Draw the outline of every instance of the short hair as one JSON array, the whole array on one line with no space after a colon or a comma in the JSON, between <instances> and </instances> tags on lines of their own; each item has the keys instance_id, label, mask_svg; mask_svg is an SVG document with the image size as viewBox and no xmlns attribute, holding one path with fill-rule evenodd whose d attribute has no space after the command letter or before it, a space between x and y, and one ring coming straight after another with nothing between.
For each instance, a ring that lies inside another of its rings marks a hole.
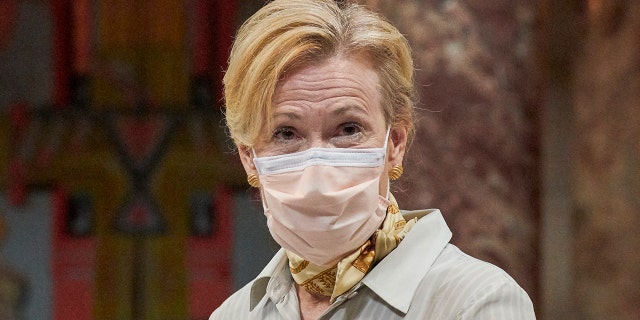
<instances>
[{"instance_id":1,"label":"short hair","mask_svg":"<svg viewBox=\"0 0 640 320\"><path fill-rule=\"evenodd\" d=\"M339 54L363 54L370 59L379 77L383 112L387 125L406 127L410 141L414 133L413 107L414 103L413 64L410 48L406 39L398 30L383 18L363 7L354 3L339 4L331 0L276 0L267 4L248 19L239 29L230 54L229 65L224 77L224 93L226 109L226 120L230 135L236 145L253 146L264 126L268 126L273 112L272 99L279 80L292 68L321 62Z\"/></svg>"}]
</instances>

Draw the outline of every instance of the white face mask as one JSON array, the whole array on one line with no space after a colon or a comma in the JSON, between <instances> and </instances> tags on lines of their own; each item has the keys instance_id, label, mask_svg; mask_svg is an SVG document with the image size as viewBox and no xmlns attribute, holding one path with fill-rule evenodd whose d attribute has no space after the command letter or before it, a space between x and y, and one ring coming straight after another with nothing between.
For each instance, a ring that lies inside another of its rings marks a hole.
<instances>
[{"instance_id":1,"label":"white face mask","mask_svg":"<svg viewBox=\"0 0 640 320\"><path fill-rule=\"evenodd\" d=\"M363 244L380 226L385 217L388 200L379 195L380 176L383 175L389 131L382 148L357 149L345 148L313 148L297 153L263 157L254 157L253 161L258 171L261 186L264 210L270 232L275 240L284 248L315 264L324 266L333 265Z\"/></svg>"}]
</instances>

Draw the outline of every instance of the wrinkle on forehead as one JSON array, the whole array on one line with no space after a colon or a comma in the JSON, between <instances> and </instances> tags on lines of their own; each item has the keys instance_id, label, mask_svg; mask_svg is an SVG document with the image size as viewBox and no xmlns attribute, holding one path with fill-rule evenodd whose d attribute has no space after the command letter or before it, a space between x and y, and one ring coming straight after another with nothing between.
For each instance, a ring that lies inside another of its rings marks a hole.
<instances>
[{"instance_id":1,"label":"wrinkle on forehead","mask_svg":"<svg viewBox=\"0 0 640 320\"><path fill-rule=\"evenodd\" d=\"M379 104L381 97L378 76L367 59L350 56L335 56L321 63L300 67L290 71L277 85L273 98L274 107L280 104L295 100L300 101L315 102L335 98L347 97L368 99L370 103Z\"/></svg>"}]
</instances>

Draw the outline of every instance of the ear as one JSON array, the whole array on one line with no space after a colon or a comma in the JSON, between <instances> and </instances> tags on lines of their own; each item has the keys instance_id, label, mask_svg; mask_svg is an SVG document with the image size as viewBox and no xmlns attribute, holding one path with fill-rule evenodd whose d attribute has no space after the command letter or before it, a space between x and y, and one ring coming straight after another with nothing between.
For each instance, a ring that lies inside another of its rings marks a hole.
<instances>
[{"instance_id":1,"label":"ear","mask_svg":"<svg viewBox=\"0 0 640 320\"><path fill-rule=\"evenodd\" d=\"M403 127L392 127L390 134L390 139L388 145L387 151L388 157L387 162L390 168L396 165L401 165L403 160L406 149L407 141L407 129Z\"/></svg>"},{"instance_id":2,"label":"ear","mask_svg":"<svg viewBox=\"0 0 640 320\"><path fill-rule=\"evenodd\" d=\"M250 173L257 174L257 170L253 161L253 153L251 148L247 146L243 145L239 145L238 148L240 159L247 175L252 174Z\"/></svg>"}]
</instances>

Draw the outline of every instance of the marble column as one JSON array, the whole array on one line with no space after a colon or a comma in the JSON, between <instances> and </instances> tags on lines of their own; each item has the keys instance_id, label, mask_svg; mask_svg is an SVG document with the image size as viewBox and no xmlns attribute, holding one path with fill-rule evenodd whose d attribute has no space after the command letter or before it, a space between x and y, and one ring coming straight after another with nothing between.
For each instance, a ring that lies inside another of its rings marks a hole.
<instances>
[{"instance_id":1,"label":"marble column","mask_svg":"<svg viewBox=\"0 0 640 320\"><path fill-rule=\"evenodd\" d=\"M573 240L573 255L575 267L574 292L576 306L581 319L640 319L640 177L640 2L632 0L591 0L584 9L584 20L582 46L575 54L572 91L574 120L572 131L572 185L574 206L572 219L575 236Z\"/></svg>"}]
</instances>

